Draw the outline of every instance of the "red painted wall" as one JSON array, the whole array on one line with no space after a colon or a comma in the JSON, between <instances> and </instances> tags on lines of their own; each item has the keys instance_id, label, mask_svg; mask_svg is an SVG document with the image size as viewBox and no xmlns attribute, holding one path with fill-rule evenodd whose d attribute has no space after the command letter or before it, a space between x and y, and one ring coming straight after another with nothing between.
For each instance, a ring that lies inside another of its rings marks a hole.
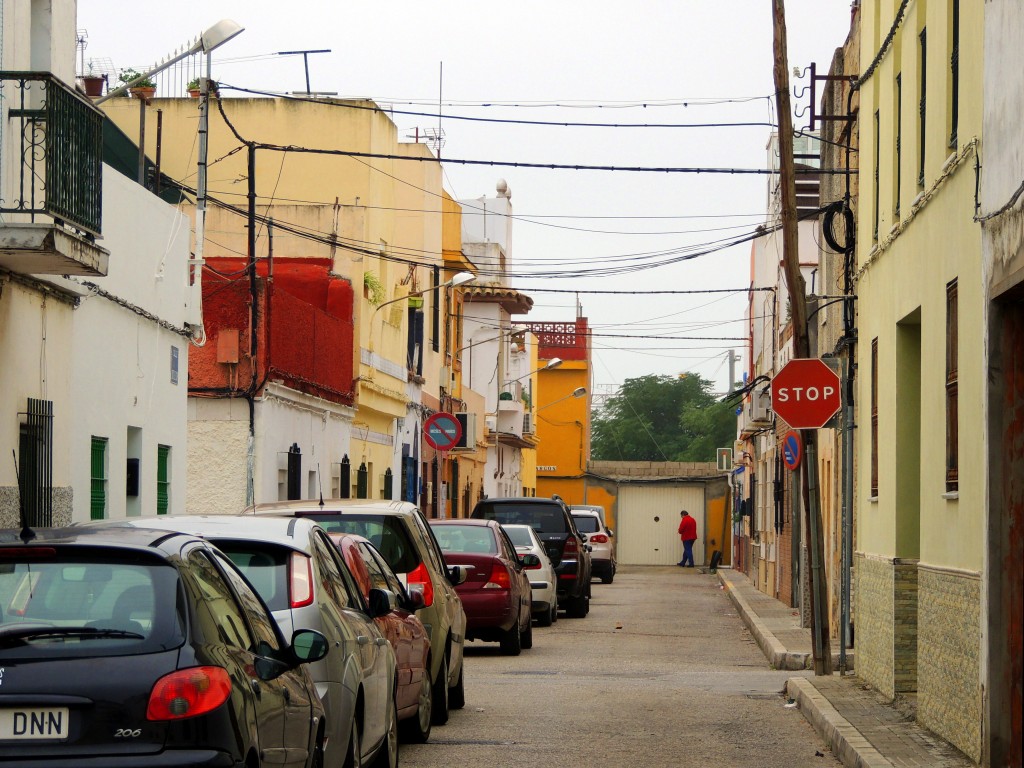
<instances>
[{"instance_id":1,"label":"red painted wall","mask_svg":"<svg viewBox=\"0 0 1024 768\"><path fill-rule=\"evenodd\" d=\"M350 280L329 276L330 261L321 259L283 259L273 263L273 279L269 279L269 264L265 261L258 262L256 288L256 369L254 377L251 352L251 314L252 298L244 259L208 258L203 283L204 319L208 340L206 346L190 351L189 391L229 395L249 391L256 394L269 378L301 391L345 404L353 404L354 294ZM227 340L238 338L238 363L227 363L222 336Z\"/></svg>"}]
</instances>

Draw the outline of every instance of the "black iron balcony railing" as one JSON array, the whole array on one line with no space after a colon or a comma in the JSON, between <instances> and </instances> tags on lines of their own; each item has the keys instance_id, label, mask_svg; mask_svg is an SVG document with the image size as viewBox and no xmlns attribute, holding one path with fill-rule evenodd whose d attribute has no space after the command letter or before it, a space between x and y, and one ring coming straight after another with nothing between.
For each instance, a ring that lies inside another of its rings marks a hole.
<instances>
[{"instance_id":1,"label":"black iron balcony railing","mask_svg":"<svg viewBox=\"0 0 1024 768\"><path fill-rule=\"evenodd\" d=\"M55 223L77 229L91 239L101 234L102 175L102 132L103 114L86 98L48 72L1 71L0 76L0 106L3 131L13 130L12 134L3 136L5 146L14 141L19 162L15 168L0 168L0 181L3 185L0 200L0 214L24 214L34 223L40 215L51 217Z\"/></svg>"}]
</instances>

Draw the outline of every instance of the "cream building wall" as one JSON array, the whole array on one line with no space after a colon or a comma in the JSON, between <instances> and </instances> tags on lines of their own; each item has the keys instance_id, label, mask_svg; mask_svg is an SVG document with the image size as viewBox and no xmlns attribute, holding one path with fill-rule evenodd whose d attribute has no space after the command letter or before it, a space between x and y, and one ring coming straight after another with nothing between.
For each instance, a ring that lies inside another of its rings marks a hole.
<instances>
[{"instance_id":1,"label":"cream building wall","mask_svg":"<svg viewBox=\"0 0 1024 768\"><path fill-rule=\"evenodd\" d=\"M975 160L981 133L982 4L959 2L959 120L955 146L950 147L953 81L949 66L953 34L949 2L912 2L891 46L861 90L860 207L858 218L859 374L857 396L862 410L856 437L857 672L888 695L917 690L919 720L977 761L981 745L980 575L984 559L985 503L984 327L980 227L974 222ZM959 392L959 488L953 493L946 490L946 351L947 285L956 279L958 288ZM862 69L869 67L895 19L895 2L869 0L862 5ZM917 185L919 151L920 32L926 29L927 55L924 175ZM877 382L877 495L871 492L872 443L870 414L873 376ZM877 368L871 369L871 344L877 343ZM897 74L903 97L897 98ZM877 186L872 169L880 168Z\"/></svg>"}]
</instances>

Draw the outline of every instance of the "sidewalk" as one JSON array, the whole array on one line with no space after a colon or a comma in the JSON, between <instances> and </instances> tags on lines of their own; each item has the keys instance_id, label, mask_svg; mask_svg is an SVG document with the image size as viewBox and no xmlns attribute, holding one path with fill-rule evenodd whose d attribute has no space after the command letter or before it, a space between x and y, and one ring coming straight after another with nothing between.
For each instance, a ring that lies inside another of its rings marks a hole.
<instances>
[{"instance_id":1,"label":"sidewalk","mask_svg":"<svg viewBox=\"0 0 1024 768\"><path fill-rule=\"evenodd\" d=\"M831 677L800 676L788 679L786 689L788 696L796 702L807 719L841 762L851 768L970 768L975 765L960 752L920 725L910 716L899 711L853 676L841 677L836 674ZM727 569L718 569L717 574L734 605L769 662L777 669L804 670L813 666L810 629L800 628L798 612L756 589L744 574ZM838 669L838 653L833 651L833 667ZM848 664L853 669L853 654L848 651Z\"/></svg>"}]
</instances>

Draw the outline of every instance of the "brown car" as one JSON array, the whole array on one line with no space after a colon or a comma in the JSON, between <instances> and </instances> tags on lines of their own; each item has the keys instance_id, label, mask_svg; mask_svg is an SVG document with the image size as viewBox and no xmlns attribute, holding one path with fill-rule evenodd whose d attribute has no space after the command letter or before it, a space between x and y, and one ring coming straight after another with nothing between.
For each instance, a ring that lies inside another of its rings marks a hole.
<instances>
[{"instance_id":1,"label":"brown car","mask_svg":"<svg viewBox=\"0 0 1024 768\"><path fill-rule=\"evenodd\" d=\"M368 539L354 534L333 533L328 535L339 549L366 601L370 602L372 589L384 590L396 596L390 611L374 611L374 621L394 649L397 662L396 673L397 681L395 694L400 733L405 740L420 743L428 741L431 732L433 699L429 663L430 639L425 627L414 612L424 604L421 592L407 591L380 553Z\"/></svg>"}]
</instances>

